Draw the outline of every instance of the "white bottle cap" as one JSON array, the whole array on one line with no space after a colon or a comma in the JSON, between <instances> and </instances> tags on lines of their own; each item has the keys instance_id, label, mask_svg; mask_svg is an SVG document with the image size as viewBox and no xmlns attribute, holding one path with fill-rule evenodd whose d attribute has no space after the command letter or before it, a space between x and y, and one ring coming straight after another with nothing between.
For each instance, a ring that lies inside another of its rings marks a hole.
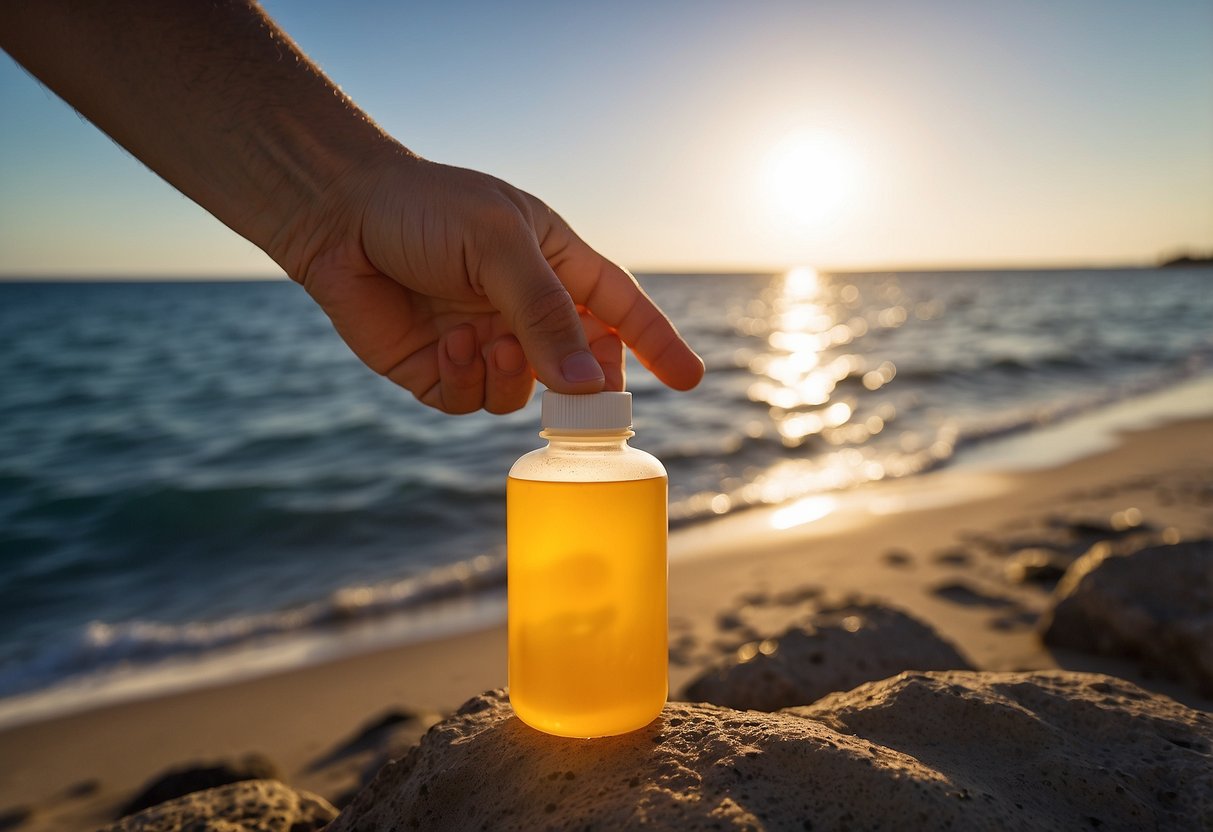
<instances>
[{"instance_id":1,"label":"white bottle cap","mask_svg":"<svg viewBox=\"0 0 1213 832\"><path fill-rule=\"evenodd\" d=\"M549 390L543 393L541 422L543 429L588 430L625 430L631 428L631 406L632 396L630 392L605 392L575 395L555 393Z\"/></svg>"}]
</instances>

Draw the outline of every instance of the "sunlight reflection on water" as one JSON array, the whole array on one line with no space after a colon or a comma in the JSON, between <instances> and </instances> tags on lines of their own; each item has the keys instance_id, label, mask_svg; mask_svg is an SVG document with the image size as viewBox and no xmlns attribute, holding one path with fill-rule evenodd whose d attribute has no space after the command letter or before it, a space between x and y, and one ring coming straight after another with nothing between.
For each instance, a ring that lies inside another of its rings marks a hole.
<instances>
[{"instance_id":1,"label":"sunlight reflection on water","mask_svg":"<svg viewBox=\"0 0 1213 832\"><path fill-rule=\"evenodd\" d=\"M859 287L843 278L828 278L803 265L787 272L731 319L738 336L764 337L763 351L738 350L734 358L754 376L747 390L748 400L767 406L770 425L783 447L793 450L814 442L819 452L788 458L760 473L733 492L692 498L691 507L701 501L716 514L727 498L728 507L779 502L807 494L920 471L952 455L955 429L945 425L929 440L913 430L902 430L896 447L875 452L867 443L897 422L898 409L891 401L868 400L897 377L897 365L890 359L874 360L865 343L902 326L910 319L902 289L892 280L866 287L873 298L865 299ZM939 316L944 310L941 302L920 303L920 320Z\"/></svg>"}]
</instances>

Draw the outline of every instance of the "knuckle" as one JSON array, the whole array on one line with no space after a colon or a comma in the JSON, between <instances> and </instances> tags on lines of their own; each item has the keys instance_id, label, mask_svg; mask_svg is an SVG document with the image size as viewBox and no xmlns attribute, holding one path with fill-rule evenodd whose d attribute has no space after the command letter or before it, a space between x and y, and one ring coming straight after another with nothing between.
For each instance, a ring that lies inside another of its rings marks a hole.
<instances>
[{"instance_id":1,"label":"knuckle","mask_svg":"<svg viewBox=\"0 0 1213 832\"><path fill-rule=\"evenodd\" d=\"M576 315L572 300L567 291L560 287L551 287L535 295L524 305L519 323L527 331L543 334L558 334L566 331L575 323Z\"/></svg>"},{"instance_id":2,"label":"knuckle","mask_svg":"<svg viewBox=\"0 0 1213 832\"><path fill-rule=\"evenodd\" d=\"M477 194L470 211L475 218L474 226L485 241L500 246L509 245L524 237L528 232L527 223L518 206L503 194L492 190L486 190Z\"/></svg>"}]
</instances>

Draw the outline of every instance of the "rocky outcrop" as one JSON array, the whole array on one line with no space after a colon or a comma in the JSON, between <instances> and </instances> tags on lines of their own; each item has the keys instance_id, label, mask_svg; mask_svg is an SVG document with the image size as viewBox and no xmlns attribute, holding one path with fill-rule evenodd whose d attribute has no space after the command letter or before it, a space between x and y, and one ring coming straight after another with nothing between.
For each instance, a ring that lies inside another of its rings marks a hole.
<instances>
[{"instance_id":1,"label":"rocky outcrop","mask_svg":"<svg viewBox=\"0 0 1213 832\"><path fill-rule=\"evenodd\" d=\"M191 832L313 832L324 828L337 814L336 810L321 797L291 788L275 780L251 780L193 793L149 808L106 827L98 832L178 832L185 829Z\"/></svg>"},{"instance_id":2,"label":"rocky outcrop","mask_svg":"<svg viewBox=\"0 0 1213 832\"><path fill-rule=\"evenodd\" d=\"M970 669L967 661L929 626L903 612L875 603L856 603L816 611L810 621L795 626L774 637L742 645L727 660L705 672L687 685L682 698L735 708L771 711L810 703L831 692L848 690L859 684L889 677L906 670Z\"/></svg>"},{"instance_id":3,"label":"rocky outcrop","mask_svg":"<svg viewBox=\"0 0 1213 832\"><path fill-rule=\"evenodd\" d=\"M1056 589L1052 607L1042 619L1043 638L1048 644L1104 654L1126 656L1138 659L1157 672L1186 683L1208 696L1213 696L1213 540L1202 540L1150 547L1121 556L1105 546L1097 546L1073 564Z\"/></svg>"},{"instance_id":4,"label":"rocky outcrop","mask_svg":"<svg viewBox=\"0 0 1213 832\"><path fill-rule=\"evenodd\" d=\"M274 780L279 776L276 766L267 758L254 752L236 760L202 763L196 762L175 767L153 778L118 812L118 818L133 814L147 808L184 795L246 780Z\"/></svg>"},{"instance_id":5,"label":"rocky outcrop","mask_svg":"<svg viewBox=\"0 0 1213 832\"><path fill-rule=\"evenodd\" d=\"M478 697L431 730L407 757L388 766L329 827L329 832L370 832L403 829L759 829L922 828L987 829L1098 828L1106 830L1153 828L1208 829L1213 820L1213 723L1208 716L1110 677L1057 671L1033 673L908 673L827 697L813 706L772 713L744 712L703 704L670 703L651 726L621 737L574 741L540 734L515 719L502 690Z\"/></svg>"}]
</instances>

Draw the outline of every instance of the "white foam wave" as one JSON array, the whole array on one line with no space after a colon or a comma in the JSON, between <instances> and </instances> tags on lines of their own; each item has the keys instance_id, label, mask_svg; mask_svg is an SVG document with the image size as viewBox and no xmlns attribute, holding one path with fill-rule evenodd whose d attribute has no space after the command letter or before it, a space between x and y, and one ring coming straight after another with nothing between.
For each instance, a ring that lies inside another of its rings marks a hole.
<instances>
[{"instance_id":1,"label":"white foam wave","mask_svg":"<svg viewBox=\"0 0 1213 832\"><path fill-rule=\"evenodd\" d=\"M506 570L504 554L480 556L403 579L379 584L346 587L336 590L325 599L291 609L233 616L225 619L177 623L142 620L119 622L90 621L76 641L46 652L31 661L0 670L0 696L7 696L39 688L63 678L119 666L151 664L165 659L197 656L215 651L254 644L281 637L373 620L460 596L469 596L504 585Z\"/></svg>"}]
</instances>

